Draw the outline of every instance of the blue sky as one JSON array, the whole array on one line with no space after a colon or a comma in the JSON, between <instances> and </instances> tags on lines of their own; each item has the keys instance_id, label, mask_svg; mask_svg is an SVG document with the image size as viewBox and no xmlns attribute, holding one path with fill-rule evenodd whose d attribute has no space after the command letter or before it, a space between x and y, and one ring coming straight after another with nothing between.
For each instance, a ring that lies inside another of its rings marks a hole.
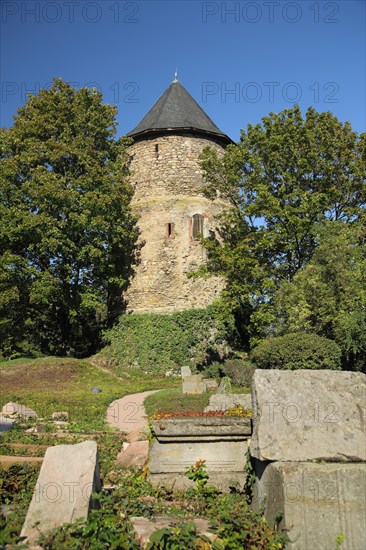
<instances>
[{"instance_id":1,"label":"blue sky","mask_svg":"<svg viewBox=\"0 0 366 550\"><path fill-rule=\"evenodd\" d=\"M365 3L361 1L264 1L124 1L112 0L94 1L72 0L1 0L1 126L10 126L16 110L25 102L26 92L48 85L54 77L61 77L79 87L87 85L96 86L102 91L105 102L118 105L119 136L133 128L174 79L174 68L178 67L178 78L219 127L233 139L238 140L241 128L246 128L248 123L256 123L270 112L278 112L298 101L304 112L310 104L320 111L330 110L342 121L349 120L357 132L365 131Z\"/></svg>"}]
</instances>

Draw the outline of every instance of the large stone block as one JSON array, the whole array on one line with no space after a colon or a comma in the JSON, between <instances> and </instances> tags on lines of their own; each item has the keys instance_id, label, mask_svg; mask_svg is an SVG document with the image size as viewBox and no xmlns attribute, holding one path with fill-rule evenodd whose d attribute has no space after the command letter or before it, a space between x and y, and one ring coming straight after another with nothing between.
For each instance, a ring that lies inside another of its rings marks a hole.
<instances>
[{"instance_id":1,"label":"large stone block","mask_svg":"<svg viewBox=\"0 0 366 550\"><path fill-rule=\"evenodd\" d=\"M37 414L34 410L24 405L19 404L15 402L9 402L3 406L1 413L3 415L6 417L15 418L21 418L25 419L32 418L36 418Z\"/></svg>"},{"instance_id":2,"label":"large stone block","mask_svg":"<svg viewBox=\"0 0 366 550\"><path fill-rule=\"evenodd\" d=\"M40 534L60 526L64 523L69 523L79 518L87 518L89 509L91 505L90 497L92 492L100 491L100 484L97 445L95 441L85 441L85 442L73 445L61 445L48 448L46 452L33 496L26 516L21 535L31 545L36 542Z\"/></svg>"},{"instance_id":3,"label":"large stone block","mask_svg":"<svg viewBox=\"0 0 366 550\"><path fill-rule=\"evenodd\" d=\"M181 369L181 376L184 380L184 378L192 376L192 374L191 370L189 366L182 366Z\"/></svg>"},{"instance_id":4,"label":"large stone block","mask_svg":"<svg viewBox=\"0 0 366 550\"><path fill-rule=\"evenodd\" d=\"M207 391L216 391L218 388L218 382L215 380L217 379L204 379L202 380L206 387Z\"/></svg>"},{"instance_id":5,"label":"large stone block","mask_svg":"<svg viewBox=\"0 0 366 550\"><path fill-rule=\"evenodd\" d=\"M156 487L163 486L171 489L182 490L196 485L185 476L186 470L199 460L206 460L206 469L209 475L208 486L214 486L223 491L229 491L230 487L238 485L244 487L246 476L244 469L248 447L248 440L230 441L175 442L168 445L155 440L150 443L149 460L149 481Z\"/></svg>"},{"instance_id":6,"label":"large stone block","mask_svg":"<svg viewBox=\"0 0 366 550\"><path fill-rule=\"evenodd\" d=\"M190 383L188 382L184 384L183 389L183 393L186 394L202 394L206 392L207 390L206 384L203 382L196 382Z\"/></svg>"},{"instance_id":7,"label":"large stone block","mask_svg":"<svg viewBox=\"0 0 366 550\"><path fill-rule=\"evenodd\" d=\"M336 539L343 539L342 550L360 550L366 548L366 522L365 518L366 498L366 464L312 463L301 462L297 463L277 462L266 464L256 464L257 476L254 495L254 508L264 505L264 516L272 523L280 521L279 527L286 530L290 541L285 547L289 550L320 550L337 548Z\"/></svg>"},{"instance_id":8,"label":"large stone block","mask_svg":"<svg viewBox=\"0 0 366 550\"><path fill-rule=\"evenodd\" d=\"M316 460L346 462L366 461L366 441L365 437L366 415L366 377L363 373L347 372L337 372L326 370L305 370L291 371L269 370L256 370L253 378L252 393L254 429L250 447L252 456L264 461L307 461Z\"/></svg>"},{"instance_id":9,"label":"large stone block","mask_svg":"<svg viewBox=\"0 0 366 550\"><path fill-rule=\"evenodd\" d=\"M198 374L195 375L187 376L182 379L182 390L183 394L201 394L206 392L206 386L202 379L202 375Z\"/></svg>"}]
</instances>

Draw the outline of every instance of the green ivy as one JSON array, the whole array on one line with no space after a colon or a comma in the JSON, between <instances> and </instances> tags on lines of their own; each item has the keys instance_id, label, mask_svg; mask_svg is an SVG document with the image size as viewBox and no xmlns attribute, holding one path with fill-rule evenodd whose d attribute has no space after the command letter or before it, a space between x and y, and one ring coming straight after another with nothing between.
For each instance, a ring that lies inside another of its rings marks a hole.
<instances>
[{"instance_id":1,"label":"green ivy","mask_svg":"<svg viewBox=\"0 0 366 550\"><path fill-rule=\"evenodd\" d=\"M118 365L123 368L139 368L152 373L163 373L170 369L176 369L181 366L187 364L194 368L207 364L213 360L223 358L229 355L236 340L236 333L234 317L225 313L219 306L213 305L205 309L188 310L169 314L157 314L153 313L139 314L126 314L121 317L118 325L105 334L105 338L110 344L106 352L117 361Z\"/></svg>"}]
</instances>

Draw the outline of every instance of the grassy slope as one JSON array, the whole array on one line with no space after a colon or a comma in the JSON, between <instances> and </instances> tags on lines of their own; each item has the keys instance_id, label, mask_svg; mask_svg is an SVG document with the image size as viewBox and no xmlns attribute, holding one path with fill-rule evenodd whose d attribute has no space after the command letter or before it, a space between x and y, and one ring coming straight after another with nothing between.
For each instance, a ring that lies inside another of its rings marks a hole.
<instances>
[{"instance_id":1,"label":"grassy slope","mask_svg":"<svg viewBox=\"0 0 366 550\"><path fill-rule=\"evenodd\" d=\"M177 380L158 376L150 377L142 374L132 373L126 373L124 379L119 379L113 374L95 367L87 360L49 357L35 360L19 359L0 363L0 382L1 386L0 407L12 400L32 408L37 412L38 417L47 418L55 411L68 411L73 430L98 430L105 429L104 421L107 408L110 402L125 395L147 390L171 387L177 384ZM94 387L102 389L101 393L94 393L90 390Z\"/></svg>"}]
</instances>

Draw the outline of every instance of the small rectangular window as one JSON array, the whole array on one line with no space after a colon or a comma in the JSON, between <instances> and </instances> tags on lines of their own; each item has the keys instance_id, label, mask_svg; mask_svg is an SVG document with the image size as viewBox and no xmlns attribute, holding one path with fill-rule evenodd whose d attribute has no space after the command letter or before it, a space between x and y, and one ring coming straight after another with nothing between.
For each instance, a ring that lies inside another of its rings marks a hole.
<instances>
[{"instance_id":1,"label":"small rectangular window","mask_svg":"<svg viewBox=\"0 0 366 550\"><path fill-rule=\"evenodd\" d=\"M155 156L157 160L159 157L159 145L157 144L155 144Z\"/></svg>"}]
</instances>

